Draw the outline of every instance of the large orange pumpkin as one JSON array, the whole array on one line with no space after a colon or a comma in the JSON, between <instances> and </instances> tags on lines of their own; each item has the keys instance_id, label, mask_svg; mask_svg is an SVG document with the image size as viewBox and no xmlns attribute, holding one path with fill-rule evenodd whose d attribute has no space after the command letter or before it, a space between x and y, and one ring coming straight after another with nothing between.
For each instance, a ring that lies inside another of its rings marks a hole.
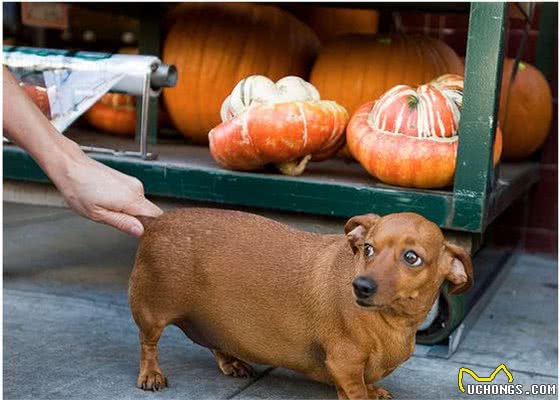
<instances>
[{"instance_id":1,"label":"large orange pumpkin","mask_svg":"<svg viewBox=\"0 0 560 400\"><path fill-rule=\"evenodd\" d=\"M284 174L295 176L302 173L308 161L321 161L335 154L344 143L344 130L349 117L346 110L335 102L322 100L314 87L298 77L286 77L275 83L264 76L251 76L241 81L224 102L221 111L222 123L209 132L210 151L215 160L226 168L238 170L258 170L269 164L274 164Z\"/></svg>"},{"instance_id":2,"label":"large orange pumpkin","mask_svg":"<svg viewBox=\"0 0 560 400\"><path fill-rule=\"evenodd\" d=\"M507 58L504 62L502 87L500 100L499 121L504 135L503 158L509 160L518 160L528 157L542 146L550 130L552 118L552 97L550 88L547 81L540 71L531 65L524 62L520 62L514 82L510 85L511 76L515 60ZM508 104L508 91L510 92Z\"/></svg>"},{"instance_id":3,"label":"large orange pumpkin","mask_svg":"<svg viewBox=\"0 0 560 400\"><path fill-rule=\"evenodd\" d=\"M133 96L116 93L107 93L85 113L86 120L94 127L103 131L117 135L128 136L135 136L136 114L135 99Z\"/></svg>"},{"instance_id":4,"label":"large orange pumpkin","mask_svg":"<svg viewBox=\"0 0 560 400\"><path fill-rule=\"evenodd\" d=\"M330 7L319 5L309 4L296 8L294 11L298 18L304 22L316 32L320 40L325 43L341 35L352 33L359 33L370 34L377 33L379 18L379 14L376 10L350 8Z\"/></svg>"},{"instance_id":5,"label":"large orange pumpkin","mask_svg":"<svg viewBox=\"0 0 560 400\"><path fill-rule=\"evenodd\" d=\"M163 47L163 62L177 66L178 80L175 88L164 89L164 100L173 123L183 135L201 143L207 143L209 130L220 123L220 106L225 98L240 80L254 74L265 75L274 80L287 75L307 76L318 51L319 41L314 32L295 17L277 7L242 3L221 4L193 4L182 7L180 12L175 13Z\"/></svg>"},{"instance_id":6,"label":"large orange pumpkin","mask_svg":"<svg viewBox=\"0 0 560 400\"><path fill-rule=\"evenodd\" d=\"M313 68L311 75L311 82L319 91L324 98L332 99L346 108L350 114L367 101L378 98L393 86L401 84L415 86L425 83L443 74L463 74L463 63L457 54L443 42L426 36L416 35L379 35L353 34L343 36L326 45L322 50Z\"/></svg>"},{"instance_id":7,"label":"large orange pumpkin","mask_svg":"<svg viewBox=\"0 0 560 400\"><path fill-rule=\"evenodd\" d=\"M455 168L458 143L458 128L462 104L463 78L456 75L447 75L415 89L407 85L398 85L387 92L378 100L369 102L361 106L352 117L347 127L347 145L352 154L370 174L385 183L406 187L425 188L440 188L452 185ZM501 134L498 128L494 149L494 164L499 161L502 148Z\"/></svg>"}]
</instances>

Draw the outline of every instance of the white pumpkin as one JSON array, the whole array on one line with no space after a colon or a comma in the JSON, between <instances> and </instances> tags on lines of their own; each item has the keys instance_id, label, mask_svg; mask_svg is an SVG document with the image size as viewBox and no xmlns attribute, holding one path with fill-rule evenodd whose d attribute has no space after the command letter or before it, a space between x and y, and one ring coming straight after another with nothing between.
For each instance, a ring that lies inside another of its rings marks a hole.
<instances>
[{"instance_id":1,"label":"white pumpkin","mask_svg":"<svg viewBox=\"0 0 560 400\"><path fill-rule=\"evenodd\" d=\"M319 101L320 97L319 93L315 87L301 78L294 76L288 76L281 79L275 83L267 77L259 75L254 75L241 80L234 88L232 92L223 102L220 113L222 122L228 121L240 114L246 109L253 104L277 104L298 101Z\"/></svg>"}]
</instances>

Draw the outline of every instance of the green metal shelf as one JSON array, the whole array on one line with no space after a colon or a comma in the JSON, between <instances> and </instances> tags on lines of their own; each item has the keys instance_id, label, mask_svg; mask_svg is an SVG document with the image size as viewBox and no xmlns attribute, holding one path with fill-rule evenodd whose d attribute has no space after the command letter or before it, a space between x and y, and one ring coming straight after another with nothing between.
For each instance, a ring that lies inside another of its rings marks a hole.
<instances>
[{"instance_id":1,"label":"green metal shelf","mask_svg":"<svg viewBox=\"0 0 560 400\"><path fill-rule=\"evenodd\" d=\"M538 178L538 165L528 163L502 165L497 183L491 195L487 215L481 214L482 206L480 197L472 197L466 208L469 212L469 218L458 218L452 190L418 190L401 188L383 184L370 177L359 164L338 159L311 164L301 177L282 176L275 173L249 173L224 170L214 162L207 147L187 145L183 140L167 140L150 147L158 156L158 160L146 161L134 158L92 153L92 157L110 166L142 180L147 194L224 204L290 211L329 216L346 217L374 211L383 214L405 211L419 212L443 228L472 232L482 232L488 224L518 196L526 191ZM48 179L26 152L14 145L5 145L4 150L4 178L48 183ZM82 145L108 147L125 151L136 149L135 141L110 136L100 133L73 129L68 136ZM469 221L457 226L456 221Z\"/></svg>"}]
</instances>

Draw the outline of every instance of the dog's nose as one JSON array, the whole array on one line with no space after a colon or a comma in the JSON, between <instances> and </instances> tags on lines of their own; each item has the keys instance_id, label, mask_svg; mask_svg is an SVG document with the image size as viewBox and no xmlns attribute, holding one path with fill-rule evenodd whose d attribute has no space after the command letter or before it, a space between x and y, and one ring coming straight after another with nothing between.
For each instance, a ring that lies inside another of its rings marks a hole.
<instances>
[{"instance_id":1,"label":"dog's nose","mask_svg":"<svg viewBox=\"0 0 560 400\"><path fill-rule=\"evenodd\" d=\"M371 296L376 292L377 288L377 284L372 280L366 277L359 277L354 279L352 283L354 290L355 295L362 300Z\"/></svg>"}]
</instances>

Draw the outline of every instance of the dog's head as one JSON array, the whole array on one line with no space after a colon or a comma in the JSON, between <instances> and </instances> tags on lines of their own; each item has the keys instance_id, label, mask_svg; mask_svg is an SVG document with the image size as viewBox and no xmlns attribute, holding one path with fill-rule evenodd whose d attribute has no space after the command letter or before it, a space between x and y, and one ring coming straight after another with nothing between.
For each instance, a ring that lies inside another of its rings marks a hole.
<instances>
[{"instance_id":1,"label":"dog's head","mask_svg":"<svg viewBox=\"0 0 560 400\"><path fill-rule=\"evenodd\" d=\"M473 275L471 259L467 252L462 248L445 241L442 233L438 226L418 214L410 213L398 213L383 217L373 214L369 214L353 217L346 223L345 230L349 244L354 254L356 273L352 283L352 288L356 303L365 309L389 309L400 314L415 315L428 311L438 293L441 285L446 279L449 283L449 294L460 294L472 287Z\"/></svg>"}]
</instances>

